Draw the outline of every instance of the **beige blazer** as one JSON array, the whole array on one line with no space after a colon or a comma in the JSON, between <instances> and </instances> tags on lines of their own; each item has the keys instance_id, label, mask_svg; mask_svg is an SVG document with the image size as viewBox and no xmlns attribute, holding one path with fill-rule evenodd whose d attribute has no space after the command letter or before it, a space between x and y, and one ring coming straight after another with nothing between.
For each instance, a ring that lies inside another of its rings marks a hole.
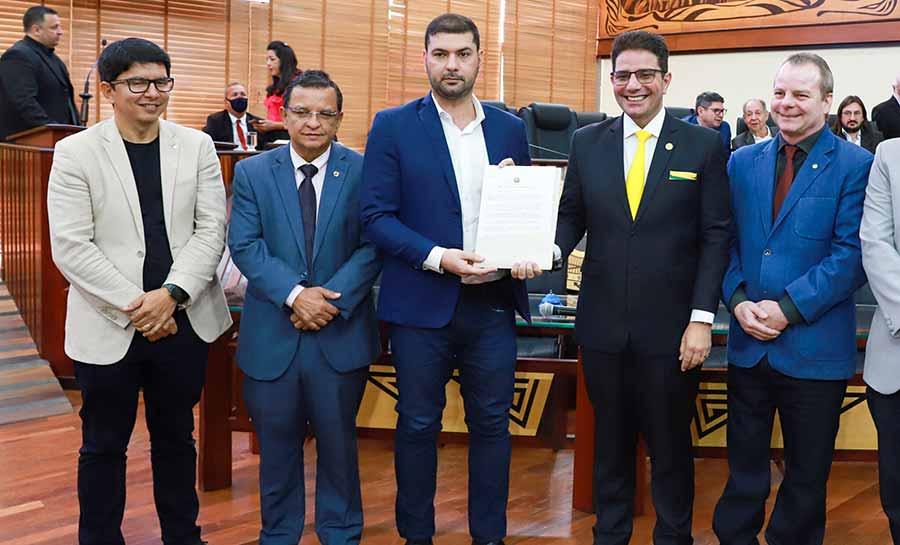
<instances>
[{"instance_id":1,"label":"beige blazer","mask_svg":"<svg viewBox=\"0 0 900 545\"><path fill-rule=\"evenodd\" d=\"M873 318L867 343L865 364L863 377L866 383L881 394L890 395L900 390L900 227L900 142L900 138L883 141L876 149L875 159L870 173L860 231L863 264L869 283L878 305Z\"/></svg>"},{"instance_id":2,"label":"beige blazer","mask_svg":"<svg viewBox=\"0 0 900 545\"><path fill-rule=\"evenodd\" d=\"M65 352L76 361L97 364L112 364L123 358L135 333L128 316L120 310L143 293L144 232L138 193L126 150L113 118L57 142L50 176L47 200L53 261L69 283L65 332ZM212 343L232 324L223 291L215 274L225 243L225 192L219 163L210 136L160 119L160 152L164 219L174 262L166 280L183 288L191 296L185 307L191 325L200 338Z\"/></svg>"}]
</instances>

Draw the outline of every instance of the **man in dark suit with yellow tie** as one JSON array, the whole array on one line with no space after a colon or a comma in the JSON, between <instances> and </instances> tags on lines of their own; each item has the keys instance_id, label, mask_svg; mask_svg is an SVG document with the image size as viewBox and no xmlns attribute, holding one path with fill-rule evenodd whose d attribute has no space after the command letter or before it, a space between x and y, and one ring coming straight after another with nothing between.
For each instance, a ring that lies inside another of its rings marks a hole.
<instances>
[{"instance_id":1,"label":"man in dark suit with yellow tie","mask_svg":"<svg viewBox=\"0 0 900 545\"><path fill-rule=\"evenodd\" d=\"M635 478L635 452L638 432L644 436L651 456L653 499L657 515L654 544L691 545L692 504L694 495L691 422L699 379L699 369L711 348L711 325L718 305L721 281L728 262L729 200L725 146L717 133L682 121L664 111L662 99L672 78L667 66L668 49L662 36L636 30L620 35L613 44L611 84L624 115L579 130L574 135L559 215L556 241L565 257L588 232L575 329L576 340L582 347L584 379L595 413L594 505L597 518L593 536L595 545L625 545L631 537Z\"/></svg>"}]
</instances>

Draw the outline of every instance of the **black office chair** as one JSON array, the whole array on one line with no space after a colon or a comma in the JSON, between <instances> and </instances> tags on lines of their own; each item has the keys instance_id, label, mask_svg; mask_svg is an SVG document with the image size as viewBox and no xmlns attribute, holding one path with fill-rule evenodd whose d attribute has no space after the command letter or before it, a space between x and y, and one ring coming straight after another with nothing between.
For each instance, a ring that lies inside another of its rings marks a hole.
<instances>
[{"instance_id":1,"label":"black office chair","mask_svg":"<svg viewBox=\"0 0 900 545\"><path fill-rule=\"evenodd\" d=\"M682 119L693 114L694 112L693 108L688 108L672 106L667 106L666 109L670 114L680 119Z\"/></svg>"},{"instance_id":2,"label":"black office chair","mask_svg":"<svg viewBox=\"0 0 900 545\"><path fill-rule=\"evenodd\" d=\"M558 337L539 337L517 336L517 353L519 357L558 357L560 352L560 341ZM547 271L539 277L526 281L529 294L545 294L552 292L565 298L567 282L567 264L564 260L562 267L555 271ZM535 315L533 319L539 319Z\"/></svg>"},{"instance_id":3,"label":"black office chair","mask_svg":"<svg viewBox=\"0 0 900 545\"><path fill-rule=\"evenodd\" d=\"M513 108L508 107L503 101L495 100L490 101L488 100L480 101L482 105L492 106L493 107L512 114L513 115L517 115L517 111Z\"/></svg>"},{"instance_id":4,"label":"black office chair","mask_svg":"<svg viewBox=\"0 0 900 545\"><path fill-rule=\"evenodd\" d=\"M742 116L736 118L734 137L748 130L748 128ZM777 126L773 116L770 114L768 119L766 123L770 128L776 128Z\"/></svg>"},{"instance_id":5,"label":"black office chair","mask_svg":"<svg viewBox=\"0 0 900 545\"><path fill-rule=\"evenodd\" d=\"M532 159L567 159L572 136L577 128L577 122L575 114L567 105L540 103L533 103L519 110L519 115L525 123L527 136L530 146L530 154Z\"/></svg>"},{"instance_id":6,"label":"black office chair","mask_svg":"<svg viewBox=\"0 0 900 545\"><path fill-rule=\"evenodd\" d=\"M577 112L576 114L577 128L581 128L588 125L601 122L607 119L607 114L603 112Z\"/></svg>"}]
</instances>

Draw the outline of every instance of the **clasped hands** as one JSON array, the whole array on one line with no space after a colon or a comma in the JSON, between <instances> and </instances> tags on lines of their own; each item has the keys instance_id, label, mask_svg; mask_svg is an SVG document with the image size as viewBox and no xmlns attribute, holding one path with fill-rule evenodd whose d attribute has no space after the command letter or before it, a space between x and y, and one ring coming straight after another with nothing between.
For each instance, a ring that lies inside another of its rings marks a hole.
<instances>
[{"instance_id":1,"label":"clasped hands","mask_svg":"<svg viewBox=\"0 0 900 545\"><path fill-rule=\"evenodd\" d=\"M150 342L154 342L170 335L176 334L178 330L173 314L177 303L166 288L161 288L144 293L128 305L122 309L129 317L136 330L142 333Z\"/></svg>"},{"instance_id":2,"label":"clasped hands","mask_svg":"<svg viewBox=\"0 0 900 545\"><path fill-rule=\"evenodd\" d=\"M306 331L318 331L325 326L340 313L339 309L329 302L340 298L341 294L322 287L307 287L295 298L292 304L292 313L290 317L292 323L296 329Z\"/></svg>"},{"instance_id":3,"label":"clasped hands","mask_svg":"<svg viewBox=\"0 0 900 545\"><path fill-rule=\"evenodd\" d=\"M484 258L477 253L464 251L459 249L447 249L443 254L440 265L443 270L459 276L463 278L475 276L483 276L495 272L496 268L476 268L474 264L483 262ZM531 279L541 275L543 271L535 262L519 262L514 264L510 271L513 278L520 280ZM497 165L501 168L516 165L511 158L505 158Z\"/></svg>"},{"instance_id":4,"label":"clasped hands","mask_svg":"<svg viewBox=\"0 0 900 545\"><path fill-rule=\"evenodd\" d=\"M779 336L789 324L787 319L777 302L770 300L762 300L758 302L743 301L734 308L734 315L745 332L752 337L761 341L770 341Z\"/></svg>"}]
</instances>

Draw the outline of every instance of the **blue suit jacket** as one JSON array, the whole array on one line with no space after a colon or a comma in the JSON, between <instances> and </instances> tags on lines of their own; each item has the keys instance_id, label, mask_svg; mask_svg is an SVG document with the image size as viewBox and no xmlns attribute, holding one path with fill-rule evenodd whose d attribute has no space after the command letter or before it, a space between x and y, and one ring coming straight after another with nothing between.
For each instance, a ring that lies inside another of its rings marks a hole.
<instances>
[{"instance_id":1,"label":"blue suit jacket","mask_svg":"<svg viewBox=\"0 0 900 545\"><path fill-rule=\"evenodd\" d=\"M729 364L752 368L766 355L774 368L791 377L814 379L846 379L854 374L856 349L855 336L856 326L853 294L865 281L861 260L859 233L866 184L873 157L869 152L840 139L825 129L798 173L774 223L772 217L777 152L780 138L735 150L728 165L735 231L730 250L730 263L723 281L724 300L729 301L739 286L743 285L750 300L779 300L787 292L804 319L803 323L789 325L780 336L769 342L758 341L745 333L735 318L731 320L727 350Z\"/></svg>"},{"instance_id":2,"label":"blue suit jacket","mask_svg":"<svg viewBox=\"0 0 900 545\"><path fill-rule=\"evenodd\" d=\"M450 154L434 101L430 94L402 106L378 112L369 133L364 163L364 183L361 195L362 219L366 233L385 253L378 308L378 318L389 322L414 327L437 328L445 326L453 316L460 290L460 278L451 274L438 274L421 268L434 246L462 249L463 239L460 199ZM512 158L517 165L530 165L524 122L508 113L484 104L485 117L482 126L490 163L495 165L505 158ZM530 318L525 283L507 279L514 296L516 308L523 317Z\"/></svg>"},{"instance_id":3,"label":"blue suit jacket","mask_svg":"<svg viewBox=\"0 0 900 545\"><path fill-rule=\"evenodd\" d=\"M716 129L720 136L728 153L731 154L731 147L732 133L730 125L727 121L723 121L718 129ZM682 120L695 125L699 125L698 115L695 113L682 118Z\"/></svg>"},{"instance_id":4,"label":"blue suit jacket","mask_svg":"<svg viewBox=\"0 0 900 545\"><path fill-rule=\"evenodd\" d=\"M358 211L362 166L362 155L333 142L318 211L312 270L308 270L298 192L288 145L239 162L236 167L233 188L233 200L228 242L235 263L248 280L237 352L238 365L251 378L269 381L280 376L290 364L301 342L317 343L330 365L337 371L346 371L366 366L378 357L380 349L371 288L382 266L376 247L362 237ZM318 332L302 332L293 328L285 299L297 284L324 287L342 294L332 302L342 313Z\"/></svg>"}]
</instances>

